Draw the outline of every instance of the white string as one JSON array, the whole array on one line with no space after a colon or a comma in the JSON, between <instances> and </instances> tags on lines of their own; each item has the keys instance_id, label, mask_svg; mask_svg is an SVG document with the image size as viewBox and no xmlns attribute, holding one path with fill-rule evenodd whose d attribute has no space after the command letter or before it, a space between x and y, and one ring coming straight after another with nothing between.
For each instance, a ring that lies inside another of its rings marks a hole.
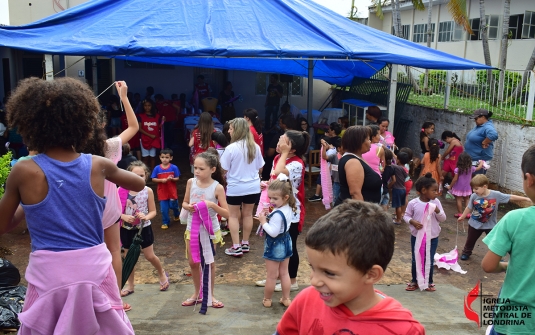
<instances>
[{"instance_id":1,"label":"white string","mask_svg":"<svg viewBox=\"0 0 535 335\"><path fill-rule=\"evenodd\" d=\"M107 87L109 88L107 88L97 96L96 97L97 99L104 93L112 87L116 82L115 81L109 86Z\"/></svg>"}]
</instances>

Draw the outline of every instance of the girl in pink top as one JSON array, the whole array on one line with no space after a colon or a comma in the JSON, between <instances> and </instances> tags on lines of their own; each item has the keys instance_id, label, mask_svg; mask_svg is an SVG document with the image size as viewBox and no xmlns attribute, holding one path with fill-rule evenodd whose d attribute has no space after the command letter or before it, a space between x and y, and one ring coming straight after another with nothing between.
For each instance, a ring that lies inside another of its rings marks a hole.
<instances>
[{"instance_id":1,"label":"girl in pink top","mask_svg":"<svg viewBox=\"0 0 535 335\"><path fill-rule=\"evenodd\" d=\"M380 129L381 143L389 149L391 150L395 150L395 137L388 130L389 124L389 120L384 117L378 120L378 124Z\"/></svg>"},{"instance_id":2,"label":"girl in pink top","mask_svg":"<svg viewBox=\"0 0 535 335\"><path fill-rule=\"evenodd\" d=\"M441 229L439 223L446 221L446 216L440 202L437 198L438 194L438 185L436 180L431 177L431 173L428 173L424 176L419 178L415 183L415 187L420 196L410 201L405 212L404 219L409 225L411 231L412 275L412 279L405 289L412 292L418 288L416 270L416 262L414 250L417 235L419 230L423 228L424 213L428 204L431 203L437 207L431 215L428 224L430 224L430 236L427 237L431 239L430 248L430 264L429 277L428 281L429 285L426 291L436 291L435 286L433 283L433 273L434 257L438 244L438 239Z\"/></svg>"},{"instance_id":3,"label":"girl in pink top","mask_svg":"<svg viewBox=\"0 0 535 335\"><path fill-rule=\"evenodd\" d=\"M367 164L377 173L381 176L383 167L385 166L385 155L384 150L379 143L381 137L379 127L375 125L368 126L371 130L370 135L370 139L372 143L370 150L366 153L361 156Z\"/></svg>"}]
</instances>

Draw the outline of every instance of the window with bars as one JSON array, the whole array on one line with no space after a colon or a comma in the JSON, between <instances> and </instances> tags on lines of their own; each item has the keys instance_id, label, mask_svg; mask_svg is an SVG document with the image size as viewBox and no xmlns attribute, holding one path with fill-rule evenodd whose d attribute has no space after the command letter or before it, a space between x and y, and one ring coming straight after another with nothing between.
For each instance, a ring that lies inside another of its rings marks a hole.
<instances>
[{"instance_id":1,"label":"window with bars","mask_svg":"<svg viewBox=\"0 0 535 335\"><path fill-rule=\"evenodd\" d=\"M522 34L522 38L528 38L530 39L535 38L535 12L531 11L526 11L524 16Z\"/></svg>"},{"instance_id":2,"label":"window with bars","mask_svg":"<svg viewBox=\"0 0 535 335\"><path fill-rule=\"evenodd\" d=\"M402 38L409 40L410 36L410 25L402 25L402 34L403 34ZM392 35L395 35L395 29L396 28L392 27Z\"/></svg>"},{"instance_id":3,"label":"window with bars","mask_svg":"<svg viewBox=\"0 0 535 335\"><path fill-rule=\"evenodd\" d=\"M486 15L485 17L487 29L487 34L489 39L496 39L499 37L500 19L500 15ZM474 34L470 36L469 40L481 40L481 35L480 18L474 18L469 20L470 21L470 25Z\"/></svg>"},{"instance_id":4,"label":"window with bars","mask_svg":"<svg viewBox=\"0 0 535 335\"><path fill-rule=\"evenodd\" d=\"M419 43L422 42L427 42L427 24L416 24L418 25L414 25L413 38L413 42ZM436 23L432 23L431 26L431 32L432 30L431 37L431 42L434 42L435 24Z\"/></svg>"},{"instance_id":5,"label":"window with bars","mask_svg":"<svg viewBox=\"0 0 535 335\"><path fill-rule=\"evenodd\" d=\"M255 88L255 95L266 95L267 89L269 85L269 80L271 73L256 73ZM290 92L292 96L303 96L303 77L297 76L293 76L293 81L288 85ZM286 83L280 83L283 88L283 96L287 95L287 87Z\"/></svg>"},{"instance_id":6,"label":"window with bars","mask_svg":"<svg viewBox=\"0 0 535 335\"><path fill-rule=\"evenodd\" d=\"M524 19L524 14L520 14L518 15L512 15L510 16L509 27L509 38L512 39L521 39L522 37L522 26Z\"/></svg>"},{"instance_id":7,"label":"window with bars","mask_svg":"<svg viewBox=\"0 0 535 335\"><path fill-rule=\"evenodd\" d=\"M460 41L464 39L464 31L462 27L453 21L439 22L438 38L438 42Z\"/></svg>"}]
</instances>

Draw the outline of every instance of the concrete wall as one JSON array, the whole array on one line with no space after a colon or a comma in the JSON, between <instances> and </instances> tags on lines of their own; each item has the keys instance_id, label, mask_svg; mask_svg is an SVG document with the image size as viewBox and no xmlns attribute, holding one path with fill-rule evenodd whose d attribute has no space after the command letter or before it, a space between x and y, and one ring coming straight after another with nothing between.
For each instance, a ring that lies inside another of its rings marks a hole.
<instances>
[{"instance_id":1,"label":"concrete wall","mask_svg":"<svg viewBox=\"0 0 535 335\"><path fill-rule=\"evenodd\" d=\"M495 142L494 157L487 175L491 181L496 183L501 186L513 191L523 192L522 184L523 184L522 174L520 169L521 159L522 155L527 148L535 143L535 127L523 127L519 125L501 121L493 120L494 125L499 134L499 139ZM467 115L453 112L438 110L412 105L406 105L404 112L404 118L412 121L410 124L407 134L415 134L406 139L405 144L415 151L415 156L419 156L421 152L419 141L419 133L423 122L428 121L435 123L435 133L431 136L439 139L443 131L448 130L455 132L461 139L464 144L466 138L466 134L475 126L475 122Z\"/></svg>"}]
</instances>

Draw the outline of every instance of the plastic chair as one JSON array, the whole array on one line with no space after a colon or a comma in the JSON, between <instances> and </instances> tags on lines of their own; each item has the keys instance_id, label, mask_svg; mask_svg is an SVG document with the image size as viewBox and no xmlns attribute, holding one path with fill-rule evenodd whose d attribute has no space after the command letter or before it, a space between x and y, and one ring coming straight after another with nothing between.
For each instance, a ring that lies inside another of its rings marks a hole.
<instances>
[{"instance_id":1,"label":"plastic chair","mask_svg":"<svg viewBox=\"0 0 535 335\"><path fill-rule=\"evenodd\" d=\"M213 97L205 97L207 98L203 98L201 101L203 107L203 111L211 113L212 115L216 114L217 108L218 99Z\"/></svg>"},{"instance_id":2,"label":"plastic chair","mask_svg":"<svg viewBox=\"0 0 535 335\"><path fill-rule=\"evenodd\" d=\"M308 175L307 183L310 188L312 185L312 176L317 175L319 175L321 170L320 169L320 150L310 150L308 155L307 164L305 168L305 177Z\"/></svg>"}]
</instances>

